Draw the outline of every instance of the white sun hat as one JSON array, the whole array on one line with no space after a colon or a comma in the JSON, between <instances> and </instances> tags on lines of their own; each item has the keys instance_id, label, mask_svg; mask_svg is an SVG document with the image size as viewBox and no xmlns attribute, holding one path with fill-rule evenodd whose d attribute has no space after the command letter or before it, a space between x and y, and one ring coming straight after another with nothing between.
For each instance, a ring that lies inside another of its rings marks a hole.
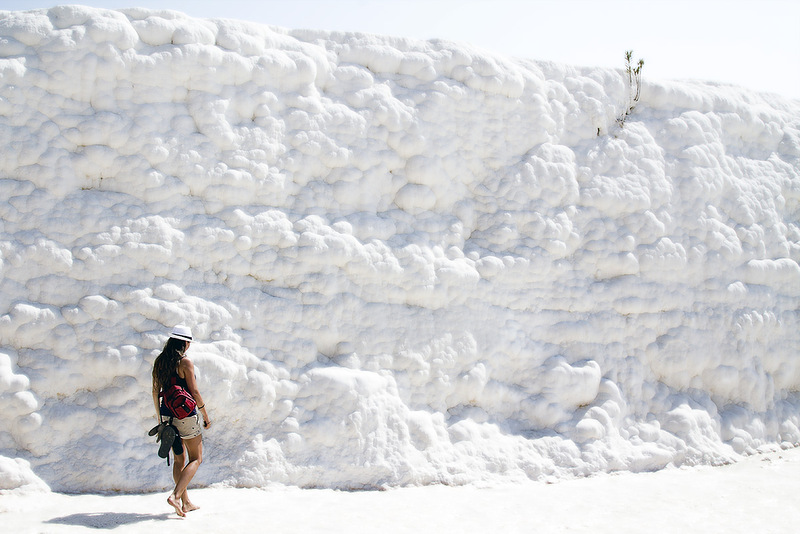
<instances>
[{"instance_id":1,"label":"white sun hat","mask_svg":"<svg viewBox=\"0 0 800 534\"><path fill-rule=\"evenodd\" d=\"M169 338L174 338L186 341L192 341L192 335L191 331L187 326L181 325L176 325L172 330Z\"/></svg>"}]
</instances>

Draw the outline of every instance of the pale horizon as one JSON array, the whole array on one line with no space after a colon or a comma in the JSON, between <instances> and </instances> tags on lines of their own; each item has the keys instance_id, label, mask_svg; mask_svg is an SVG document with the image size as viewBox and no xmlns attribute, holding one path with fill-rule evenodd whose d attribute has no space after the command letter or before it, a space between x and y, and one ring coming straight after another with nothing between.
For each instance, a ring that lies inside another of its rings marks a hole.
<instances>
[{"instance_id":1,"label":"pale horizon","mask_svg":"<svg viewBox=\"0 0 800 534\"><path fill-rule=\"evenodd\" d=\"M773 93L800 100L800 3L782 0L720 2L712 0L638 2L622 0L589 1L585 0L484 1L354 0L269 0L262 2L232 0L225 2L173 0L143 0L127 2L118 0L87 0L79 4L112 9L135 6L153 9L172 9L200 18L232 18L292 29L315 29L371 33L421 39L444 39L464 43L506 55L573 65L623 68L625 50L634 50L634 56L645 60L644 77L656 80L693 80L737 85L761 92ZM31 0L10 0L2 3L5 10L27 10L77 2L54 2Z\"/></svg>"}]
</instances>

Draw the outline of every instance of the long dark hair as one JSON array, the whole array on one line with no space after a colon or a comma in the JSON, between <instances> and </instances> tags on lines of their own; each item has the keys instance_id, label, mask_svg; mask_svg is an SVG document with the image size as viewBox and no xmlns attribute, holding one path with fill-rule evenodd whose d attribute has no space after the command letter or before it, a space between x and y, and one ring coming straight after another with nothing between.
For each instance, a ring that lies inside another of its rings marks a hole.
<instances>
[{"instance_id":1,"label":"long dark hair","mask_svg":"<svg viewBox=\"0 0 800 534\"><path fill-rule=\"evenodd\" d=\"M153 389L156 392L160 391L172 375L176 374L178 365L180 361L184 356L188 344L187 341L174 338L169 338L162 351L155 360L152 373Z\"/></svg>"}]
</instances>

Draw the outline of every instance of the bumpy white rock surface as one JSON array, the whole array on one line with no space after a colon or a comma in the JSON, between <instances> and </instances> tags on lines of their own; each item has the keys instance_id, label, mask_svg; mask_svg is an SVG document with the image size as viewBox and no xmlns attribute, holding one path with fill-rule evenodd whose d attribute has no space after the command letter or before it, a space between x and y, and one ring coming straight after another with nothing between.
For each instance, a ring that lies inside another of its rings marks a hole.
<instances>
[{"instance_id":1,"label":"bumpy white rock surface","mask_svg":"<svg viewBox=\"0 0 800 534\"><path fill-rule=\"evenodd\" d=\"M0 14L0 489L28 486L74 491L155 489L170 485L170 476L146 432L155 421L150 394L150 369L173 324L187 324L197 339L190 350L214 426L205 436L206 455L196 482L254 486L275 483L344 488L577 476L602 471L727 462L763 446L800 444L800 299L800 102L721 85L646 80L641 100L622 128L616 122L628 98L622 72L505 58L460 44L319 31L292 31L231 20L200 20L172 11L61 8Z\"/></svg>"}]
</instances>

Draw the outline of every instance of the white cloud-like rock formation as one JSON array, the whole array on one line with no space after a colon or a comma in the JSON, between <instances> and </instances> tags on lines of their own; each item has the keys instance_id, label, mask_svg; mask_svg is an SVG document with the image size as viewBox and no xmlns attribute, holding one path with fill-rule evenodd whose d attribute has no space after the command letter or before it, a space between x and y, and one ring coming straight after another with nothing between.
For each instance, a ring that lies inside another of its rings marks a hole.
<instances>
[{"instance_id":1,"label":"white cloud-like rock formation","mask_svg":"<svg viewBox=\"0 0 800 534\"><path fill-rule=\"evenodd\" d=\"M163 487L171 480L146 432L153 423L149 370L174 323L191 325L196 338L190 351L215 426L206 435L206 460L195 481L250 486L272 483L344 488L573 476L608 470L653 470L664 466L727 462L763 446L800 444L800 323L800 103L723 85L645 80L640 103L621 129L615 122L628 98L622 72L505 58L455 43L306 30L292 31L230 20L200 20L172 11L121 10L63 6L28 12L0 12L0 458L0 490L26 486L72 491L145 490Z\"/></svg>"}]
</instances>

